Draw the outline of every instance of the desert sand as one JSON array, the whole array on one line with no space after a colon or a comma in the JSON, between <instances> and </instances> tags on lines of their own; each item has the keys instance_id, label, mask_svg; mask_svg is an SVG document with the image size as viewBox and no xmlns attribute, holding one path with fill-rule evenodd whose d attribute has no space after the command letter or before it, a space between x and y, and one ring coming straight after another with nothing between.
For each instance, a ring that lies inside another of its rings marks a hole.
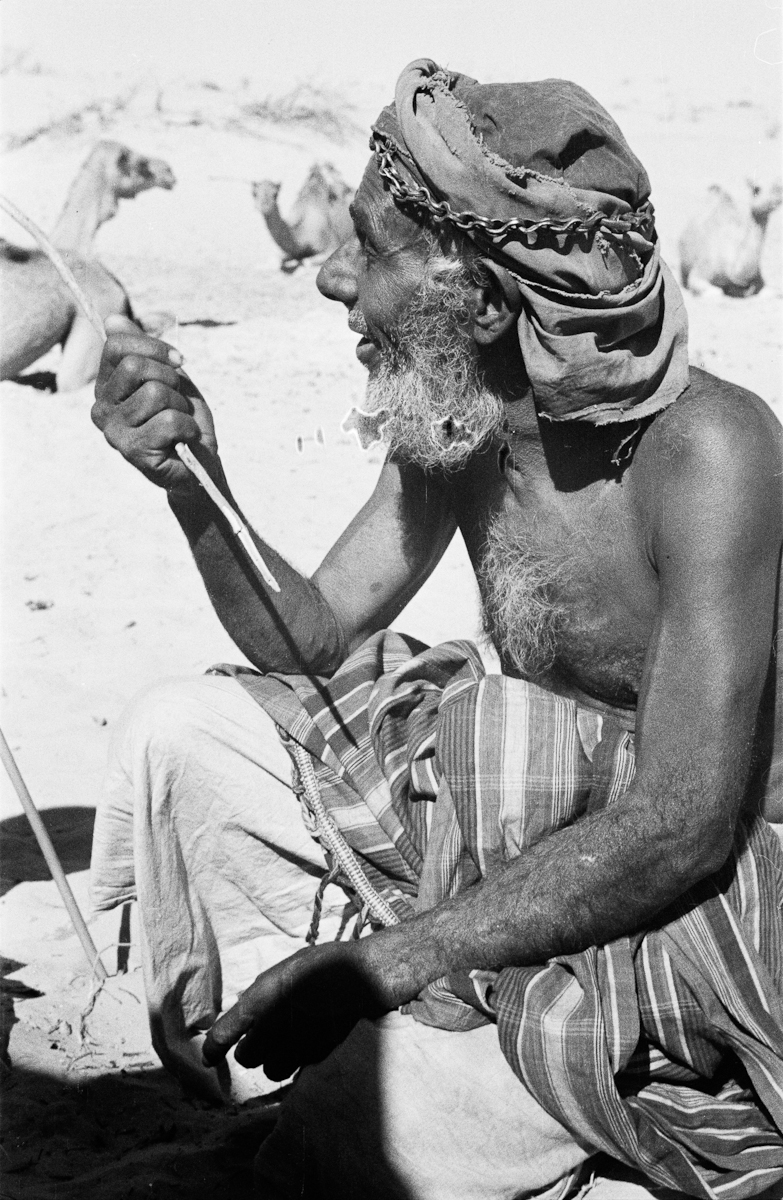
<instances>
[{"instance_id":1,"label":"desert sand","mask_svg":"<svg viewBox=\"0 0 783 1200\"><path fill-rule=\"evenodd\" d=\"M363 375L343 313L318 295L313 266L283 276L277 251L251 201L250 179L281 179L284 213L313 160L328 159L355 185L366 158L366 128L386 93L355 98L304 91L276 107L259 105L250 83L238 91L196 79L148 89L91 92L84 78L36 73L24 57L2 77L6 95L4 191L45 228L51 225L76 169L98 137L111 137L170 161L179 182L172 193L151 192L126 205L97 238L102 259L125 284L138 314L165 309L177 318L169 335L213 408L224 462L236 494L257 529L304 571L312 570L373 486L382 458L377 448L363 453L340 421L363 394ZM82 910L88 913L87 876L92 820L113 723L134 691L163 677L204 671L213 662L242 660L213 615L185 544L159 493L110 450L89 420L90 388L67 395L7 381L0 386L3 445L3 728L37 804L44 811ZM275 1097L223 1113L184 1097L157 1064L147 1033L137 948L121 946L120 913L90 919L90 928L111 978L98 990L15 797L3 776L0 815L2 839L2 1066L5 1101L2 1196L10 1199L250 1196L250 1161ZM600 98L615 115L651 174L664 255L676 269L676 238L707 184L719 182L742 199L745 175L772 174L780 158L780 122L774 111L728 91L720 104L706 103L663 77L656 95L643 94L630 78ZM762 264L769 289L752 300L688 300L692 361L757 392L781 414L781 233L779 211L771 222ZM475 586L462 546L456 544L396 625L428 641L478 634L480 623ZM58 350L32 369L33 383L44 384ZM24 244L25 236L4 221L3 235Z\"/></svg>"}]
</instances>

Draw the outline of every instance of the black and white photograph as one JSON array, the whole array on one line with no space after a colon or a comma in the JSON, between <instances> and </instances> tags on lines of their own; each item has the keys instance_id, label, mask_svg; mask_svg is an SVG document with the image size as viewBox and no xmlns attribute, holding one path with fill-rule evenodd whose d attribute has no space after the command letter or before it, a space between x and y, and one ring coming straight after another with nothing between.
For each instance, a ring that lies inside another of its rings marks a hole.
<instances>
[{"instance_id":1,"label":"black and white photograph","mask_svg":"<svg viewBox=\"0 0 783 1200\"><path fill-rule=\"evenodd\" d=\"M0 430L2 435L0 843L0 1200L783 1200L783 47L781 0L489 0L3 0L0 10Z\"/></svg>"}]
</instances>

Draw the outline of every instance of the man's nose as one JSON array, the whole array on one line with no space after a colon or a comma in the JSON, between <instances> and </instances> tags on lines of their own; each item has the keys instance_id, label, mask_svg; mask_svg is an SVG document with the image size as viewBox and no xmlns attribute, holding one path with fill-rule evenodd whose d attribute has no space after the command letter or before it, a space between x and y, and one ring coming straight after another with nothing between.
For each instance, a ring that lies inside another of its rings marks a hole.
<instances>
[{"instance_id":1,"label":"man's nose","mask_svg":"<svg viewBox=\"0 0 783 1200\"><path fill-rule=\"evenodd\" d=\"M316 281L317 286L321 293L328 298L341 302L350 308L354 306L358 298L357 285L357 257L360 250L358 240L354 234L345 241L321 266Z\"/></svg>"}]
</instances>

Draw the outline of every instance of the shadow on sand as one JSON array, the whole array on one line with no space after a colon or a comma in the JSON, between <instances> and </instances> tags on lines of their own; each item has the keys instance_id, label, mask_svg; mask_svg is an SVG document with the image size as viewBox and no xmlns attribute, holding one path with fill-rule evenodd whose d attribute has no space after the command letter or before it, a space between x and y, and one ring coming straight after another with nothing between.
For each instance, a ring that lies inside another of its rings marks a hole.
<instances>
[{"instance_id":1,"label":"shadow on sand","mask_svg":"<svg viewBox=\"0 0 783 1200\"><path fill-rule=\"evenodd\" d=\"M0 897L19 882L49 880L51 876L26 815L19 815L0 821ZM89 867L95 810L85 806L48 808L40 814L66 873L85 870Z\"/></svg>"},{"instance_id":2,"label":"shadow on sand","mask_svg":"<svg viewBox=\"0 0 783 1200\"><path fill-rule=\"evenodd\" d=\"M139 1200L153 1196L163 1200L216 1200L220 1197L243 1200L253 1198L252 1163L259 1146L271 1128L277 1107L274 1096L249 1102L240 1109L215 1109L201 1101L184 1098L177 1083L161 1069L107 1074L94 1077L74 1071L74 1081L7 1065L1 1070L4 1097L1 1200Z\"/></svg>"},{"instance_id":3,"label":"shadow on sand","mask_svg":"<svg viewBox=\"0 0 783 1200\"><path fill-rule=\"evenodd\" d=\"M53 393L57 391L57 383L55 373L50 371L38 371L36 372L31 372L14 377L11 381L16 384L31 387L37 390L51 392Z\"/></svg>"}]
</instances>

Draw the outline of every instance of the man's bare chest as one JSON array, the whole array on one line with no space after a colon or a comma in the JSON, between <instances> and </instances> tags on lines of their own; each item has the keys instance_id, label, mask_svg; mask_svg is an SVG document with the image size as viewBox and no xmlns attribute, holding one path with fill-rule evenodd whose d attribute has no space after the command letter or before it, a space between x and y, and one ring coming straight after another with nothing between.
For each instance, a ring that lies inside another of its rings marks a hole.
<instances>
[{"instance_id":1,"label":"man's bare chest","mask_svg":"<svg viewBox=\"0 0 783 1200\"><path fill-rule=\"evenodd\" d=\"M506 636L489 621L493 641L514 641L514 631L524 627L529 606L550 610L551 646L547 662L531 649L530 662L535 669L518 668L563 692L594 697L611 704L635 705L645 654L654 627L658 600L657 576L650 560L647 532L633 502L633 488L627 472L579 483L583 486L558 487L541 464L493 447L468 473L455 493L455 512L482 589L486 613L493 600L493 572L502 597L508 597L511 626ZM504 645L496 645L503 661Z\"/></svg>"}]
</instances>

